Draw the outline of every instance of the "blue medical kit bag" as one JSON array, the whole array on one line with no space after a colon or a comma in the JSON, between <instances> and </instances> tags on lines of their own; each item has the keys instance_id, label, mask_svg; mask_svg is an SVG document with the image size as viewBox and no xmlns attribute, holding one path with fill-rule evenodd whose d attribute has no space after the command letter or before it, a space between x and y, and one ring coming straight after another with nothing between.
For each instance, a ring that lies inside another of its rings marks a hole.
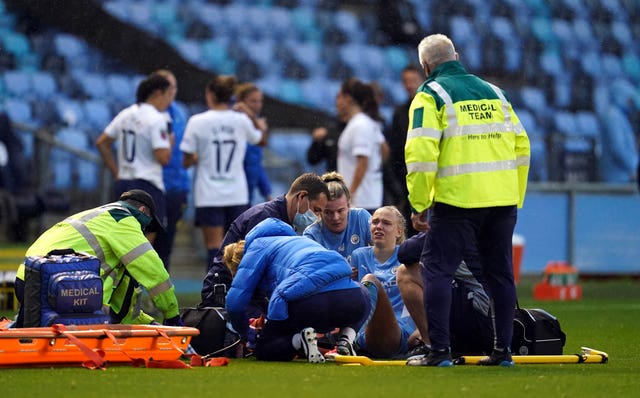
<instances>
[{"instance_id":1,"label":"blue medical kit bag","mask_svg":"<svg viewBox=\"0 0 640 398\"><path fill-rule=\"evenodd\" d=\"M24 327L33 327L48 326L55 324L77 325L110 323L110 317L102 312L103 286L100 276L100 262L97 257L84 253L79 253L70 249L52 250L45 256L29 256L25 258Z\"/></svg>"}]
</instances>

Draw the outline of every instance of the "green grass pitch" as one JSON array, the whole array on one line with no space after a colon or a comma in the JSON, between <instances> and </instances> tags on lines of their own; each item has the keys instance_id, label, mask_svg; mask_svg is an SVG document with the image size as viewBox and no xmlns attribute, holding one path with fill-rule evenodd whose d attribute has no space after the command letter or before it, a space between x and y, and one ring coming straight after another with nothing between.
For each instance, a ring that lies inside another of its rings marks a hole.
<instances>
[{"instance_id":1,"label":"green grass pitch","mask_svg":"<svg viewBox=\"0 0 640 398\"><path fill-rule=\"evenodd\" d=\"M453 396L492 397L619 397L638 396L640 387L640 347L638 335L640 328L640 281L628 279L605 281L583 281L583 300L570 302L533 301L531 293L533 281L530 277L518 286L521 307L542 308L557 316L567 336L564 354L578 353L582 345L606 351L609 355L609 364L520 365L513 368L489 368L473 366L462 366L451 368L339 366L331 363L315 365L299 361L288 363L264 363L249 359L235 359L226 367L204 367L188 369L146 369L114 364L105 370L88 370L80 367L17 369L0 369L0 379L7 395L13 398L59 395L66 397L257 397L449 397ZM183 306L195 304L196 295L181 296Z\"/></svg>"}]
</instances>

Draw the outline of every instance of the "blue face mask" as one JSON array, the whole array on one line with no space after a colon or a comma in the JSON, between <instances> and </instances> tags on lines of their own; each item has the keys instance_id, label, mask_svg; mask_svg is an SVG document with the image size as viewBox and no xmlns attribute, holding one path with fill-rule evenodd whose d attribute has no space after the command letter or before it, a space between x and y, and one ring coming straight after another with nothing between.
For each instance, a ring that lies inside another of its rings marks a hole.
<instances>
[{"instance_id":1,"label":"blue face mask","mask_svg":"<svg viewBox=\"0 0 640 398\"><path fill-rule=\"evenodd\" d=\"M317 218L315 214L309 208L304 214L299 214L300 202L298 202L297 210L293 220L293 227L297 234L301 235L307 227L315 222ZM308 196L306 196L308 204L309 203Z\"/></svg>"}]
</instances>

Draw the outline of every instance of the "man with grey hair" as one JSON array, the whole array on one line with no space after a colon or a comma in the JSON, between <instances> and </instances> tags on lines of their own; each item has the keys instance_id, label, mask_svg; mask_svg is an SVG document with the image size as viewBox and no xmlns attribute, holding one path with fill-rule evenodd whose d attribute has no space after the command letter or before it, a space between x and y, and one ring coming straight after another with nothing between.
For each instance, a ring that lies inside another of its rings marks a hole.
<instances>
[{"instance_id":1,"label":"man with grey hair","mask_svg":"<svg viewBox=\"0 0 640 398\"><path fill-rule=\"evenodd\" d=\"M449 327L452 296L450 282L459 264L463 261L472 269L482 270L493 302L495 338L493 353L479 361L481 365L513 366L510 348L516 299L516 293L512 265L512 237L517 217L517 209L523 205L529 169L530 147L526 132L502 90L494 85L467 72L458 61L459 57L451 40L446 35L436 34L424 38L418 46L419 59L427 77L414 98L409 111L409 128L405 150L409 199L412 209L412 223L417 230L428 231L420 261L424 267L424 296L432 351L423 359L408 361L409 365L452 366Z\"/></svg>"}]
</instances>

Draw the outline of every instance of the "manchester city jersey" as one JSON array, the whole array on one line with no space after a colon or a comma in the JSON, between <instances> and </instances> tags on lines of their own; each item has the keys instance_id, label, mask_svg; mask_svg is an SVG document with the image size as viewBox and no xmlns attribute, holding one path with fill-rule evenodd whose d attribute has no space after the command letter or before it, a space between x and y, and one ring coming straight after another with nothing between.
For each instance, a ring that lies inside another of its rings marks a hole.
<instances>
[{"instance_id":1,"label":"manchester city jersey","mask_svg":"<svg viewBox=\"0 0 640 398\"><path fill-rule=\"evenodd\" d=\"M373 247L366 247L355 250L351 255L350 262L352 267L355 267L358 271L358 280L361 280L367 274L372 274L376 276L383 286L392 306L399 325L402 329L411 333L416 327L405 306L398 288L396 278L397 270L400 265L397 257L398 253L398 245L391 257L381 264L374 255Z\"/></svg>"},{"instance_id":2,"label":"manchester city jersey","mask_svg":"<svg viewBox=\"0 0 640 398\"><path fill-rule=\"evenodd\" d=\"M328 249L336 251L347 259L355 249L367 246L371 243L370 223L371 215L367 210L358 208L353 208L349 210L347 226L344 231L338 234L332 232L325 228L321 222L317 222L305 229L303 236L309 237Z\"/></svg>"}]
</instances>

